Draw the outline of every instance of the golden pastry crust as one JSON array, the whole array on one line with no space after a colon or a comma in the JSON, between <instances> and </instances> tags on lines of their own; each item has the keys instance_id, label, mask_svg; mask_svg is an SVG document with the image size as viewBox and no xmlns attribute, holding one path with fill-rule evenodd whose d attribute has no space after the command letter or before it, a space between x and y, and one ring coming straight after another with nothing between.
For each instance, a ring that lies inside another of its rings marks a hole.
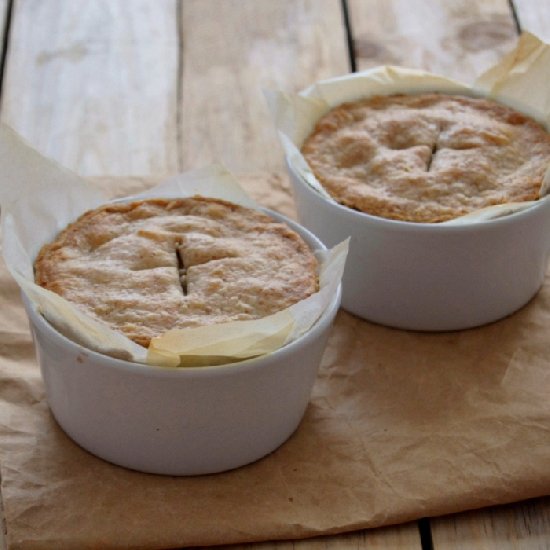
<instances>
[{"instance_id":1,"label":"golden pastry crust","mask_svg":"<svg viewBox=\"0 0 550 550\"><path fill-rule=\"evenodd\" d=\"M194 197L182 199L156 199L107 205L84 214L56 237L55 241L42 247L35 262L35 279L37 283L76 304L87 313L120 331L137 343L146 347L152 338L170 329L208 325L234 320L257 319L279 311L309 296L317 290L317 262L307 244L290 228L257 211L217 199Z\"/></svg>"},{"instance_id":2,"label":"golden pastry crust","mask_svg":"<svg viewBox=\"0 0 550 550\"><path fill-rule=\"evenodd\" d=\"M376 96L336 107L319 120L313 132L303 144L302 153L317 178L336 201L351 208L380 217L411 222L442 222L491 205L538 199L543 176L550 163L550 136L541 125L519 112L490 100L433 93L415 95Z\"/></svg>"}]
</instances>

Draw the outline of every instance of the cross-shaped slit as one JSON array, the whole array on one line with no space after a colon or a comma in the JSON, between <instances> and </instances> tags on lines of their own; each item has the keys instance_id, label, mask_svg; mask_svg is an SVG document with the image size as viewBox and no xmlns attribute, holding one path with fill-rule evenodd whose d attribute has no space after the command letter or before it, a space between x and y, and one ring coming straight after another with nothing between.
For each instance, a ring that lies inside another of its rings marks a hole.
<instances>
[{"instance_id":1,"label":"cross-shaped slit","mask_svg":"<svg viewBox=\"0 0 550 550\"><path fill-rule=\"evenodd\" d=\"M178 276L181 288L184 296L188 295L187 294L187 280L186 269L183 262L181 255L180 255L178 247L176 247L175 252L177 261L178 269Z\"/></svg>"},{"instance_id":2,"label":"cross-shaped slit","mask_svg":"<svg viewBox=\"0 0 550 550\"><path fill-rule=\"evenodd\" d=\"M437 144L437 142L435 142L432 147L430 156L427 162L427 164L426 171L429 172L433 163L433 161L436 155L438 149Z\"/></svg>"},{"instance_id":3,"label":"cross-shaped slit","mask_svg":"<svg viewBox=\"0 0 550 550\"><path fill-rule=\"evenodd\" d=\"M432 166L436 155L438 151L438 143L442 128L440 123L436 122L436 129L435 127L436 132L434 137L434 141L431 150L430 155L427 161L426 170L428 172L430 172Z\"/></svg>"}]
</instances>

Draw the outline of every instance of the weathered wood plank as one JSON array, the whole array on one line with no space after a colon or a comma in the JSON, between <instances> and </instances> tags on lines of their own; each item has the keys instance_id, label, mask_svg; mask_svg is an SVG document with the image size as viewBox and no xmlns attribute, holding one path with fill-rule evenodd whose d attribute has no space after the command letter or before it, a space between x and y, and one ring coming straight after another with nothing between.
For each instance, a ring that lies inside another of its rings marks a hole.
<instances>
[{"instance_id":1,"label":"weathered wood plank","mask_svg":"<svg viewBox=\"0 0 550 550\"><path fill-rule=\"evenodd\" d=\"M434 550L456 550L460 549L477 550L544 550L550 548L550 498L543 498L530 501L519 504L476 511L440 519L432 522L432 534Z\"/></svg>"},{"instance_id":2,"label":"weathered wood plank","mask_svg":"<svg viewBox=\"0 0 550 550\"><path fill-rule=\"evenodd\" d=\"M43 153L86 175L113 175L173 173L177 170L176 143L176 82L178 47L175 0L152 2L145 0L97 0L91 3L84 0L17 0L15 4L5 78L1 117Z\"/></svg>"},{"instance_id":3,"label":"weathered wood plank","mask_svg":"<svg viewBox=\"0 0 550 550\"><path fill-rule=\"evenodd\" d=\"M486 0L474 2L467 0L455 0L444 2L437 0L349 0L351 22L358 70L381 64L392 64L424 69L468 82L491 65L504 53L512 48L516 38L515 26L507 0Z\"/></svg>"},{"instance_id":4,"label":"weathered wood plank","mask_svg":"<svg viewBox=\"0 0 550 550\"><path fill-rule=\"evenodd\" d=\"M522 31L529 31L535 34L545 41L550 42L550 2L538 0L514 0L513 2L520 27Z\"/></svg>"},{"instance_id":5,"label":"weathered wood plank","mask_svg":"<svg viewBox=\"0 0 550 550\"><path fill-rule=\"evenodd\" d=\"M185 168L196 167L218 160L236 172L283 171L283 156L263 95L262 89L278 88L294 92L320 78L348 72L349 67L345 33L339 0L277 0L188 0L182 3L181 30L183 49L180 112L180 147L181 165Z\"/></svg>"}]
</instances>

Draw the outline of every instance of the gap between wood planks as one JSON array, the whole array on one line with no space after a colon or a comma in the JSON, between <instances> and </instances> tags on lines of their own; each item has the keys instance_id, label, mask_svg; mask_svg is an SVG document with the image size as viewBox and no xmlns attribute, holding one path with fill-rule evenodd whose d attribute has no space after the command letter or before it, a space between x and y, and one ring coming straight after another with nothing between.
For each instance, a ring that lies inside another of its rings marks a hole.
<instances>
[{"instance_id":1,"label":"gap between wood planks","mask_svg":"<svg viewBox=\"0 0 550 550\"><path fill-rule=\"evenodd\" d=\"M347 0L340 0L341 2L343 23L345 28L347 43L349 63L351 72L356 72L357 70L355 50L353 36L353 32L349 13L348 2Z\"/></svg>"},{"instance_id":2,"label":"gap between wood planks","mask_svg":"<svg viewBox=\"0 0 550 550\"><path fill-rule=\"evenodd\" d=\"M508 0L508 5L513 19L517 34L520 35L522 31L521 30L521 26L520 22L516 8L514 4L514 0Z\"/></svg>"},{"instance_id":3,"label":"gap between wood planks","mask_svg":"<svg viewBox=\"0 0 550 550\"><path fill-rule=\"evenodd\" d=\"M183 126L183 112L182 108L183 102L183 50L184 46L183 31L183 0L176 0L176 32L177 36L178 52L176 79L176 131L177 153L177 160L178 172L184 171L183 146L183 136L182 132Z\"/></svg>"},{"instance_id":4,"label":"gap between wood planks","mask_svg":"<svg viewBox=\"0 0 550 550\"><path fill-rule=\"evenodd\" d=\"M0 103L3 89L4 79L5 70L9 47L9 40L12 17L14 0L7 0L3 31L2 50L0 61Z\"/></svg>"}]
</instances>

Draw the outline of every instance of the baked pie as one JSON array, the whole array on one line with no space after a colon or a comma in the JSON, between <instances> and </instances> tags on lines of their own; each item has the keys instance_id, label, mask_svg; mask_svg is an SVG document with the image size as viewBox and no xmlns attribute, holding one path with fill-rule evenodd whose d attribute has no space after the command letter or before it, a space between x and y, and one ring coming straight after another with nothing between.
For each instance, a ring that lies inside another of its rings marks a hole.
<instances>
[{"instance_id":1,"label":"baked pie","mask_svg":"<svg viewBox=\"0 0 550 550\"><path fill-rule=\"evenodd\" d=\"M181 199L156 199L106 205L86 213L60 233L53 242L42 247L35 262L35 279L38 284L64 297L95 318L101 320L142 346L148 346L150 339L170 329L201 326L235 320L258 319L288 307L317 291L317 262L311 250L298 234L285 225L260 212L218 199L194 197Z\"/></svg>"},{"instance_id":2,"label":"baked pie","mask_svg":"<svg viewBox=\"0 0 550 550\"><path fill-rule=\"evenodd\" d=\"M303 145L302 153L314 174L329 194L339 203L365 213L390 219L414 222L442 222L493 205L538 199L541 183L550 163L550 136L540 124L515 110L491 100L433 93L426 94L377 96L339 105L321 118Z\"/></svg>"}]
</instances>

